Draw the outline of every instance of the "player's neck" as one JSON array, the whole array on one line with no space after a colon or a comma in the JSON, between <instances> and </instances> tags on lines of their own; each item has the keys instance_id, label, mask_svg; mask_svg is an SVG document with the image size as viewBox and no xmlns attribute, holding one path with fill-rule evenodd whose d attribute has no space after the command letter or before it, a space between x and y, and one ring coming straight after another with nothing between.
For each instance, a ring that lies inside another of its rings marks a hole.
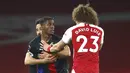
<instances>
[{"instance_id":1,"label":"player's neck","mask_svg":"<svg viewBox=\"0 0 130 73\"><path fill-rule=\"evenodd\" d=\"M43 40L47 42L51 39L52 35L45 34L41 36L41 40Z\"/></svg>"},{"instance_id":2,"label":"player's neck","mask_svg":"<svg viewBox=\"0 0 130 73\"><path fill-rule=\"evenodd\" d=\"M75 21L77 22L74 23L79 24L80 22Z\"/></svg>"},{"instance_id":3,"label":"player's neck","mask_svg":"<svg viewBox=\"0 0 130 73\"><path fill-rule=\"evenodd\" d=\"M77 22L76 20L76 24L85 23L87 22Z\"/></svg>"}]
</instances>

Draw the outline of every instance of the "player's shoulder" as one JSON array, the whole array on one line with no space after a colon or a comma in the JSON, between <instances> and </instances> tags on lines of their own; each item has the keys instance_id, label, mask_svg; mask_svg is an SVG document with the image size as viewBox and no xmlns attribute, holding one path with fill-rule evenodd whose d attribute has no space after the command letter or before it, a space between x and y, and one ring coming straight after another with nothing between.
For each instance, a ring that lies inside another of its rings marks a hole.
<instances>
[{"instance_id":1,"label":"player's shoulder","mask_svg":"<svg viewBox=\"0 0 130 73\"><path fill-rule=\"evenodd\" d=\"M29 43L30 46L36 45L35 44L40 42L41 40L41 36L36 36L36 37L32 39Z\"/></svg>"},{"instance_id":2,"label":"player's shoulder","mask_svg":"<svg viewBox=\"0 0 130 73\"><path fill-rule=\"evenodd\" d=\"M93 27L98 29L102 31L103 33L104 31L100 26L92 25L94 24L89 24L90 27Z\"/></svg>"},{"instance_id":3,"label":"player's shoulder","mask_svg":"<svg viewBox=\"0 0 130 73\"><path fill-rule=\"evenodd\" d=\"M85 25L85 23L81 23L77 24L69 28L71 30L82 27L86 26Z\"/></svg>"}]
</instances>

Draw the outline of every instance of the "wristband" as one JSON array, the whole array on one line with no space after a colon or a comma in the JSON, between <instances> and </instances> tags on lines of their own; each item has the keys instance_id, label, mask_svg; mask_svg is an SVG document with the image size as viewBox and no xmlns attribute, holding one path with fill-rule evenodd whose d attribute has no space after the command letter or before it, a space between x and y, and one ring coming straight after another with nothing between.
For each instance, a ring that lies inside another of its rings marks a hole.
<instances>
[{"instance_id":1,"label":"wristband","mask_svg":"<svg viewBox=\"0 0 130 73\"><path fill-rule=\"evenodd\" d=\"M52 46L49 46L47 49L48 52L50 52Z\"/></svg>"}]
</instances>

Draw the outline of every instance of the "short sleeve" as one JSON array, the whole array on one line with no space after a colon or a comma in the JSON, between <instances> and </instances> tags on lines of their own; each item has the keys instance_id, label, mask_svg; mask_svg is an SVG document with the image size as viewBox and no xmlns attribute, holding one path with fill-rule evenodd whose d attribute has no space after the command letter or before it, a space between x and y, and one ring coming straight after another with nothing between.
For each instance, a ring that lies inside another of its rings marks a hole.
<instances>
[{"instance_id":1,"label":"short sleeve","mask_svg":"<svg viewBox=\"0 0 130 73\"><path fill-rule=\"evenodd\" d=\"M101 43L102 45L104 42L104 30L102 28L102 32Z\"/></svg>"},{"instance_id":2,"label":"short sleeve","mask_svg":"<svg viewBox=\"0 0 130 73\"><path fill-rule=\"evenodd\" d=\"M40 50L38 50L40 49L34 46L30 46L29 44L28 51L33 58L38 58L38 53L42 51Z\"/></svg>"},{"instance_id":3,"label":"short sleeve","mask_svg":"<svg viewBox=\"0 0 130 73\"><path fill-rule=\"evenodd\" d=\"M31 50L31 46L29 44L28 49L28 51L33 58L34 55Z\"/></svg>"},{"instance_id":4,"label":"short sleeve","mask_svg":"<svg viewBox=\"0 0 130 73\"><path fill-rule=\"evenodd\" d=\"M67 44L71 41L72 37L72 30L70 28L66 30L62 38L62 41L66 44Z\"/></svg>"}]
</instances>

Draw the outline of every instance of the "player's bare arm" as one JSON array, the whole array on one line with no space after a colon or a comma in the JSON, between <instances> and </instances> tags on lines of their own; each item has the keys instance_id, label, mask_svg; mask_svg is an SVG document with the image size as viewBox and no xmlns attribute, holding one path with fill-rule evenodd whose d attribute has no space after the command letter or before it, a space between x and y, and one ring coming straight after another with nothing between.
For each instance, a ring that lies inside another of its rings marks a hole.
<instances>
[{"instance_id":1,"label":"player's bare arm","mask_svg":"<svg viewBox=\"0 0 130 73\"><path fill-rule=\"evenodd\" d=\"M70 47L67 45L65 45L62 51L58 52L57 54L59 58L62 58L71 56Z\"/></svg>"},{"instance_id":2,"label":"player's bare arm","mask_svg":"<svg viewBox=\"0 0 130 73\"><path fill-rule=\"evenodd\" d=\"M54 52L55 52L55 53L60 51L63 50L63 49L66 44L61 40L60 41L52 46L48 44L44 41L41 41L41 46L45 51Z\"/></svg>"},{"instance_id":3,"label":"player's bare arm","mask_svg":"<svg viewBox=\"0 0 130 73\"><path fill-rule=\"evenodd\" d=\"M51 55L47 55L42 59L36 59L31 56L30 52L27 52L25 57L24 64L26 65L30 65L41 64L42 62L42 64L54 62L54 61L57 59L53 57L53 58L49 56Z\"/></svg>"}]
</instances>

